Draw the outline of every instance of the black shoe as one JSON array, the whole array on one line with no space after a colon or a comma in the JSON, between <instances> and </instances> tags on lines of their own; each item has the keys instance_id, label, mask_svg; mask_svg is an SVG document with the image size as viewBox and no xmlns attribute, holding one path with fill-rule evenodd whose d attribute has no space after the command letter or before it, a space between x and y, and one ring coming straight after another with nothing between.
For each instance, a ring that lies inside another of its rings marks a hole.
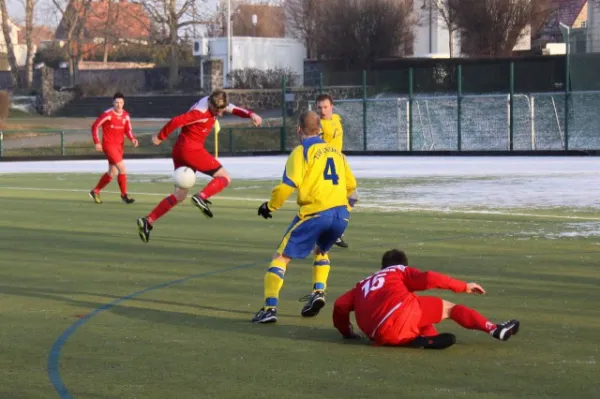
<instances>
[{"instance_id":1,"label":"black shoe","mask_svg":"<svg viewBox=\"0 0 600 399\"><path fill-rule=\"evenodd\" d=\"M325 300L325 296L324 292L320 291L316 291L311 294L300 298L300 301L307 301L300 314L304 317L313 317L318 315L320 311L325 305L326 301Z\"/></svg>"},{"instance_id":2,"label":"black shoe","mask_svg":"<svg viewBox=\"0 0 600 399\"><path fill-rule=\"evenodd\" d=\"M153 228L153 226L149 223L147 217L137 218L138 232L140 237L143 242L147 243L149 240L150 232Z\"/></svg>"},{"instance_id":3,"label":"black shoe","mask_svg":"<svg viewBox=\"0 0 600 399\"><path fill-rule=\"evenodd\" d=\"M503 341L507 341L512 335L516 335L519 331L520 323L518 320L512 320L504 322L497 324L497 328L493 330L489 333L495 338Z\"/></svg>"},{"instance_id":4,"label":"black shoe","mask_svg":"<svg viewBox=\"0 0 600 399\"><path fill-rule=\"evenodd\" d=\"M342 248L348 248L348 244L344 241L342 237L340 237L335 241L335 245L336 245Z\"/></svg>"},{"instance_id":5,"label":"black shoe","mask_svg":"<svg viewBox=\"0 0 600 399\"><path fill-rule=\"evenodd\" d=\"M127 194L123 195L122 194L121 199L122 201L127 204L131 204L135 202L135 199L134 199L130 196Z\"/></svg>"},{"instance_id":6,"label":"black shoe","mask_svg":"<svg viewBox=\"0 0 600 399\"><path fill-rule=\"evenodd\" d=\"M92 189L89 193L90 198L92 198L96 204L102 204L102 200L100 199L100 195L93 190Z\"/></svg>"},{"instance_id":7,"label":"black shoe","mask_svg":"<svg viewBox=\"0 0 600 399\"><path fill-rule=\"evenodd\" d=\"M252 322L257 323L265 324L270 323L274 323L278 321L277 314L277 309L275 308L269 308L265 309L264 307L258 311L252 319Z\"/></svg>"},{"instance_id":8,"label":"black shoe","mask_svg":"<svg viewBox=\"0 0 600 399\"><path fill-rule=\"evenodd\" d=\"M204 213L206 217L211 218L213 217L213 214L209 207L212 203L208 200L203 199L198 195L200 194L196 194L191 197L191 199L194 205L198 207Z\"/></svg>"},{"instance_id":9,"label":"black shoe","mask_svg":"<svg viewBox=\"0 0 600 399\"><path fill-rule=\"evenodd\" d=\"M454 334L448 333L442 333L435 336L420 336L414 339L413 341L406 345L407 347L425 349L444 349L449 347L455 344L456 338Z\"/></svg>"}]
</instances>

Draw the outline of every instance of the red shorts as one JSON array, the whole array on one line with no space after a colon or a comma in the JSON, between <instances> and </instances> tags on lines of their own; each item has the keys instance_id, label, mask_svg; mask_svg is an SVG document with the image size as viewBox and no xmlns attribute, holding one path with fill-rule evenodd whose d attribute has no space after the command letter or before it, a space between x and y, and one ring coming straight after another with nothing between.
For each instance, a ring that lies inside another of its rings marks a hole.
<instances>
[{"instance_id":1,"label":"red shorts","mask_svg":"<svg viewBox=\"0 0 600 399\"><path fill-rule=\"evenodd\" d=\"M430 296L417 296L420 305L421 311L421 318L419 322L419 328L439 323L442 319L443 311L443 301L441 298Z\"/></svg>"},{"instance_id":2,"label":"red shorts","mask_svg":"<svg viewBox=\"0 0 600 399\"><path fill-rule=\"evenodd\" d=\"M122 161L123 159L124 150L122 145L120 146L112 146L104 147L103 145L103 151L109 163L110 164L115 165Z\"/></svg>"},{"instance_id":3,"label":"red shorts","mask_svg":"<svg viewBox=\"0 0 600 399\"><path fill-rule=\"evenodd\" d=\"M219 161L204 148L192 149L184 149L176 145L173 149L172 154L174 169L184 166L186 166L194 170L210 176L213 176L222 166Z\"/></svg>"}]
</instances>

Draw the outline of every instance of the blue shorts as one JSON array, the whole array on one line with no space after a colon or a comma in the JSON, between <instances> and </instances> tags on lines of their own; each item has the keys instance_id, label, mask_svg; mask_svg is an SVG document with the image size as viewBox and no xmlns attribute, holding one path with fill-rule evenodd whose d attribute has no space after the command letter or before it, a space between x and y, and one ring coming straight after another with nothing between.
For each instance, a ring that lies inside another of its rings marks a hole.
<instances>
[{"instance_id":1,"label":"blue shorts","mask_svg":"<svg viewBox=\"0 0 600 399\"><path fill-rule=\"evenodd\" d=\"M349 216L349 212L346 206L341 206L306 216L300 219L297 215L288 228L277 250L277 254L281 254L294 259L300 259L305 258L310 255L316 244L321 251L325 252L329 251L339 237L341 237L347 227Z\"/></svg>"}]
</instances>

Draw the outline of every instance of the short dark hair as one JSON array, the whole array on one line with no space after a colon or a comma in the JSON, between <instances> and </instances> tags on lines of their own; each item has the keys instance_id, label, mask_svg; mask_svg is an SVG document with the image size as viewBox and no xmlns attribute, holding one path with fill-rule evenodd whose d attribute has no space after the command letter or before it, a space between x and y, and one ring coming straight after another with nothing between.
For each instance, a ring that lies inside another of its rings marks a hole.
<instances>
[{"instance_id":1,"label":"short dark hair","mask_svg":"<svg viewBox=\"0 0 600 399\"><path fill-rule=\"evenodd\" d=\"M224 91L219 89L212 92L209 97L209 103L218 109L222 109L226 108L229 104L228 105L227 93Z\"/></svg>"},{"instance_id":2,"label":"short dark hair","mask_svg":"<svg viewBox=\"0 0 600 399\"><path fill-rule=\"evenodd\" d=\"M301 114L298 121L298 124L303 133L309 136L313 136L317 135L320 131L320 118L318 114L313 111L306 111Z\"/></svg>"},{"instance_id":3,"label":"short dark hair","mask_svg":"<svg viewBox=\"0 0 600 399\"><path fill-rule=\"evenodd\" d=\"M333 105L334 103L333 98L328 94L320 94L316 99L316 103L318 103L327 100Z\"/></svg>"},{"instance_id":4,"label":"short dark hair","mask_svg":"<svg viewBox=\"0 0 600 399\"><path fill-rule=\"evenodd\" d=\"M383 255L381 262L381 267L382 269L386 268L390 266L401 265L407 266L408 262L407 256L404 251L396 249L387 250Z\"/></svg>"},{"instance_id":5,"label":"short dark hair","mask_svg":"<svg viewBox=\"0 0 600 399\"><path fill-rule=\"evenodd\" d=\"M124 94L120 92L116 92L113 97L113 100L118 99L123 99L124 101L125 97Z\"/></svg>"}]
</instances>

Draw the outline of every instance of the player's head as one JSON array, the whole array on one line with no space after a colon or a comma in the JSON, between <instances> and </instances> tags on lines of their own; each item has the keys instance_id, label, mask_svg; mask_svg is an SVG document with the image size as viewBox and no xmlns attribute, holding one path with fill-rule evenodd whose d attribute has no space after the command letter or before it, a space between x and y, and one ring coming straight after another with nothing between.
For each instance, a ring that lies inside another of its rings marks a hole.
<instances>
[{"instance_id":1,"label":"player's head","mask_svg":"<svg viewBox=\"0 0 600 399\"><path fill-rule=\"evenodd\" d=\"M319 115L322 119L331 119L333 112L333 99L330 95L326 94L322 94L317 97L316 102L316 108Z\"/></svg>"},{"instance_id":2,"label":"player's head","mask_svg":"<svg viewBox=\"0 0 600 399\"><path fill-rule=\"evenodd\" d=\"M226 92L222 90L215 90L209 95L208 99L209 109L213 115L218 116L222 116L225 110L229 104L228 101Z\"/></svg>"},{"instance_id":3,"label":"player's head","mask_svg":"<svg viewBox=\"0 0 600 399\"><path fill-rule=\"evenodd\" d=\"M302 113L299 118L298 123L297 132L301 143L303 139L316 136L320 133L320 118L318 114L313 111L308 111Z\"/></svg>"},{"instance_id":4,"label":"player's head","mask_svg":"<svg viewBox=\"0 0 600 399\"><path fill-rule=\"evenodd\" d=\"M381 270L390 266L402 265L407 266L408 262L407 256L404 251L396 249L387 250L383 255L381 262Z\"/></svg>"},{"instance_id":5,"label":"player's head","mask_svg":"<svg viewBox=\"0 0 600 399\"><path fill-rule=\"evenodd\" d=\"M124 95L120 92L118 92L114 94L113 99L113 107L116 112L120 112L123 110L125 99Z\"/></svg>"}]
</instances>

